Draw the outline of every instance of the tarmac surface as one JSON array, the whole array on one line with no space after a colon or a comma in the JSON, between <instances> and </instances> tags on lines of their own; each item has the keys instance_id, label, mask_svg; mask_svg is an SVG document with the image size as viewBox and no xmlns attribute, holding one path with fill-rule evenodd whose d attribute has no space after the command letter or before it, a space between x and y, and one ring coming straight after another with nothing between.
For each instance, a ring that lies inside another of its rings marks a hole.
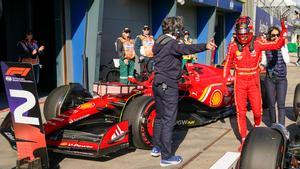
<instances>
[{"instance_id":1,"label":"tarmac surface","mask_svg":"<svg viewBox=\"0 0 300 169\"><path fill-rule=\"evenodd\" d=\"M202 127L194 128L187 130L177 130L174 139L174 146L176 153L184 158L184 162L180 165L173 167L167 167L165 168L188 169L208 169L220 158L227 152L237 152L237 149L240 143L239 140L236 119L234 116L228 118L222 119L214 123ZM80 158L72 156L65 156L57 154L51 154L52 162L54 164L59 164L61 169L120 169L151 169L160 168L159 163L160 158L154 158L150 156L150 150L130 149L125 149L110 157L99 159ZM290 64L288 64L288 90L286 100L286 127L291 132L292 138L296 135L300 134L300 128L295 125L295 120L292 105L293 107L293 102L295 86L300 82L300 67L295 66L296 57L292 55ZM16 152L11 149L7 141L0 135L0 169L10 169L14 167L16 162ZM266 109L264 112L262 127L268 124L268 112ZM248 111L248 128L251 129L253 120L252 113ZM0 110L0 123L2 122L9 109ZM43 102L40 106L42 111Z\"/></svg>"}]
</instances>

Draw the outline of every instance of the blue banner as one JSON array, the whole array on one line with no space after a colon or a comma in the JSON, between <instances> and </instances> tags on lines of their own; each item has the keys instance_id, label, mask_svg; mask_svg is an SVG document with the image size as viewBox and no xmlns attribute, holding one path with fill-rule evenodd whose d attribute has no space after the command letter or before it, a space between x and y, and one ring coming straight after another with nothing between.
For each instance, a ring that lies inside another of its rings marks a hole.
<instances>
[{"instance_id":1,"label":"blue banner","mask_svg":"<svg viewBox=\"0 0 300 169\"><path fill-rule=\"evenodd\" d=\"M205 5L213 6L224 9L229 10L231 10L237 12L241 12L242 10L242 3L236 0L193 0L194 2L199 3Z\"/></svg>"},{"instance_id":2,"label":"blue banner","mask_svg":"<svg viewBox=\"0 0 300 169\"><path fill-rule=\"evenodd\" d=\"M255 28L255 33L258 37L261 33L266 33L268 29L268 28L271 24L271 22L270 15L262 9L258 7L256 7L256 11Z\"/></svg>"}]
</instances>

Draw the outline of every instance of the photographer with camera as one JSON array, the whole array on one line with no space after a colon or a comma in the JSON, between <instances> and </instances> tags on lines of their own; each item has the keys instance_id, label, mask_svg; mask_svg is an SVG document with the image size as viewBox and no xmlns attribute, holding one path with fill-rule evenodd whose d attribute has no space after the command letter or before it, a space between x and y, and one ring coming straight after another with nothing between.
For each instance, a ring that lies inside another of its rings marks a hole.
<instances>
[{"instance_id":1,"label":"photographer with camera","mask_svg":"<svg viewBox=\"0 0 300 169\"><path fill-rule=\"evenodd\" d=\"M175 156L172 152L172 141L173 129L176 123L176 120L178 108L178 82L182 74L182 56L196 53L215 48L216 46L211 40L209 43L195 44L187 45L179 42L176 37L179 31L182 37L183 34L183 17L169 17L163 20L162 25L163 34L158 37L153 47L154 61L155 62L154 69L155 76L153 83L153 90L156 107L156 114L153 137L153 144L154 146L151 152L151 156L157 157L161 155L160 165L163 166L177 165L183 161L182 156Z\"/></svg>"}]
</instances>

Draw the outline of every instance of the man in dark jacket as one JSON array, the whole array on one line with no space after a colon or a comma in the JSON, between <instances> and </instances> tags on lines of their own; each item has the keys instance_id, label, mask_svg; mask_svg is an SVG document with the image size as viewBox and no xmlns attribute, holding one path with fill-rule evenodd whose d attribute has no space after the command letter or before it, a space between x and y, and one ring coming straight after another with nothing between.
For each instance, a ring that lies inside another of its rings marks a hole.
<instances>
[{"instance_id":1,"label":"man in dark jacket","mask_svg":"<svg viewBox=\"0 0 300 169\"><path fill-rule=\"evenodd\" d=\"M151 155L156 157L161 154L161 158L160 165L163 166L176 165L182 162L182 157L172 154L172 141L173 129L175 125L178 108L178 82L182 74L182 55L187 55L212 49L217 46L211 41L207 44L193 44L189 45L183 44L176 40L176 33L183 31L183 17L167 17L162 23L163 34L156 41L153 48L154 60L155 63L154 68L155 75L153 85L153 91L155 99L157 115L155 119L153 141L154 146L151 152Z\"/></svg>"}]
</instances>

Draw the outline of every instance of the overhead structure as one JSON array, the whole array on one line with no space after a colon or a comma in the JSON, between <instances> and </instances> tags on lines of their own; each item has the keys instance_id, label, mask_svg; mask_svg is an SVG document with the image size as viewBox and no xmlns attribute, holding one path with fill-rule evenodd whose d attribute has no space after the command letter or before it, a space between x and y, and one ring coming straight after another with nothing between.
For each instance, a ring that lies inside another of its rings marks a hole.
<instances>
[{"instance_id":1,"label":"overhead structure","mask_svg":"<svg viewBox=\"0 0 300 169\"><path fill-rule=\"evenodd\" d=\"M271 15L278 18L278 19L282 17L287 17L289 21L290 20L295 19L295 18L300 11L298 7L296 6L300 6L300 4L297 4L295 1L291 0L257 0L257 6L265 10Z\"/></svg>"}]
</instances>

